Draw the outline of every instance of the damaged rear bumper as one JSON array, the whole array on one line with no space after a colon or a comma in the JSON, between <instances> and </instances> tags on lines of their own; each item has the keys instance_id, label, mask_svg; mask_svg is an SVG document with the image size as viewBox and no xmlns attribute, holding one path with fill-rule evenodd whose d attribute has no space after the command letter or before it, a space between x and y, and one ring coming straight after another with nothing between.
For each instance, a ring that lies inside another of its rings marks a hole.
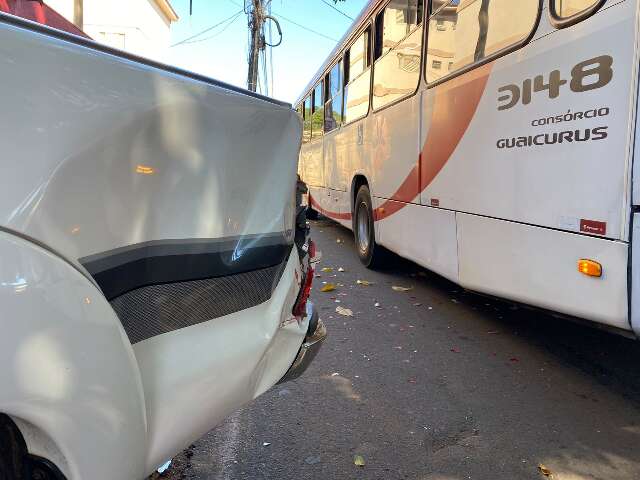
<instances>
[{"instance_id":1,"label":"damaged rear bumper","mask_svg":"<svg viewBox=\"0 0 640 480\"><path fill-rule=\"evenodd\" d=\"M293 363L287 372L278 383L283 383L297 378L302 375L307 368L311 363L317 354L327 334L327 330L319 316L317 310L312 302L307 302L306 309L309 319L309 326L307 334Z\"/></svg>"}]
</instances>

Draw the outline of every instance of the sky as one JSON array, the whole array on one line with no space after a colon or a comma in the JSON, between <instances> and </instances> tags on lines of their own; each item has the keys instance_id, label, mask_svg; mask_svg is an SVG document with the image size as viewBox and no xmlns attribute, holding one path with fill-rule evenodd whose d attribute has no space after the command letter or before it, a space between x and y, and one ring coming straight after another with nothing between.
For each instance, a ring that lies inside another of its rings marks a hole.
<instances>
[{"instance_id":1,"label":"sky","mask_svg":"<svg viewBox=\"0 0 640 480\"><path fill-rule=\"evenodd\" d=\"M193 15L189 15L189 0L170 0L180 19L171 26L171 46L166 53L165 62L245 88L247 77L248 38L247 17L242 11L242 0L193 0ZM321 0L271 0L271 14L279 20L283 34L282 45L272 48L273 76L273 90L269 87L269 96L293 103L353 22ZM369 0L347 0L335 3L336 8L355 19ZM176 44L227 19L231 19L187 42ZM272 25L273 42L277 44L277 29ZM333 0L326 0L330 5L334 5Z\"/></svg>"}]
</instances>

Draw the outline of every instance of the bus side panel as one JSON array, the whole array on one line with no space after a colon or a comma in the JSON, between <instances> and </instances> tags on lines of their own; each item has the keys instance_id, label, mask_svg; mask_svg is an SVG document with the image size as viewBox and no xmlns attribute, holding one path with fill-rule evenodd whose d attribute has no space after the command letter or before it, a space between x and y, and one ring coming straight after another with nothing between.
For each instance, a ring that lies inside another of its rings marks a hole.
<instances>
[{"instance_id":1,"label":"bus side panel","mask_svg":"<svg viewBox=\"0 0 640 480\"><path fill-rule=\"evenodd\" d=\"M304 180L309 186L326 187L324 176L323 138L321 137L313 140L303 146L302 153L304 160L304 167L305 171Z\"/></svg>"},{"instance_id":2,"label":"bus side panel","mask_svg":"<svg viewBox=\"0 0 640 480\"><path fill-rule=\"evenodd\" d=\"M408 204L396 213L376 222L380 233L378 243L393 251L401 252L402 256L416 262L454 282L458 282L458 263L455 212L412 204ZM394 208L393 204L399 202L386 202L387 208Z\"/></svg>"},{"instance_id":3,"label":"bus side panel","mask_svg":"<svg viewBox=\"0 0 640 480\"><path fill-rule=\"evenodd\" d=\"M324 160L324 176L326 187L336 190L343 191L347 191L347 185L345 169L345 164L348 148L348 137L341 129L337 129L325 135L323 140L324 144L323 148Z\"/></svg>"},{"instance_id":4,"label":"bus side panel","mask_svg":"<svg viewBox=\"0 0 640 480\"><path fill-rule=\"evenodd\" d=\"M459 252L460 284L469 289L505 298L624 329L629 330L627 295L627 277L628 243L621 242L472 215L457 213ZM582 258L594 259L602 265L603 275L599 278L586 276L577 270L577 261Z\"/></svg>"},{"instance_id":5,"label":"bus side panel","mask_svg":"<svg viewBox=\"0 0 640 480\"><path fill-rule=\"evenodd\" d=\"M407 99L403 100L372 115L372 136L371 167L372 195L382 198L411 202L419 198L419 179L416 173L419 155L419 133L420 95L417 94Z\"/></svg>"},{"instance_id":6,"label":"bus side panel","mask_svg":"<svg viewBox=\"0 0 640 480\"><path fill-rule=\"evenodd\" d=\"M434 198L440 207L519 222L625 240L627 231L623 213L628 194L629 123L632 101L632 84L637 67L634 63L635 1L607 5L591 17L575 25L537 38L519 50L427 90L423 107L424 119L422 166L422 202L429 204ZM476 107L465 113L470 100L476 101ZM540 21L549 23L546 13Z\"/></svg>"},{"instance_id":7,"label":"bus side panel","mask_svg":"<svg viewBox=\"0 0 640 480\"><path fill-rule=\"evenodd\" d=\"M640 213L635 213L632 217L632 232L631 263L631 326L635 333L640 337Z\"/></svg>"}]
</instances>

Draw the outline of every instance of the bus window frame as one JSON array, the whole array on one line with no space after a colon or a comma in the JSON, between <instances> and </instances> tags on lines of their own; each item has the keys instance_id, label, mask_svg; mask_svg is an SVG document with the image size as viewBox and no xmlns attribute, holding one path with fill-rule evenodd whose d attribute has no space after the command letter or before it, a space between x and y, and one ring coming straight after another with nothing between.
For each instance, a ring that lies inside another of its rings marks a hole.
<instances>
[{"instance_id":1,"label":"bus window frame","mask_svg":"<svg viewBox=\"0 0 640 480\"><path fill-rule=\"evenodd\" d=\"M325 134L324 129L324 122L325 92L326 87L325 80L326 72L319 80L311 90L310 96L311 100L311 137L308 143L313 143L317 140L322 140ZM315 140L313 137L313 114L317 111L315 99L316 95L316 91L320 85L322 94L321 105L317 108L322 108L323 112L321 133Z\"/></svg>"},{"instance_id":2,"label":"bus window frame","mask_svg":"<svg viewBox=\"0 0 640 480\"><path fill-rule=\"evenodd\" d=\"M563 29L578 23L593 15L605 4L606 0L598 0L591 6L569 17L562 17L558 15L555 8L556 0L548 0L548 13L550 22L555 29Z\"/></svg>"},{"instance_id":3,"label":"bus window frame","mask_svg":"<svg viewBox=\"0 0 640 480\"><path fill-rule=\"evenodd\" d=\"M427 78L426 60L428 48L428 38L429 26L431 18L431 9L429 7L429 12L425 27L425 44L423 48L424 52L424 64L422 68L422 75L427 85L427 89L435 87L452 79L458 76L463 75L481 66L494 61L499 58L519 50L531 42L539 28L545 0L538 0L538 11L536 19L529 35L519 42L504 48L488 56L477 62L473 62L447 75L442 77L435 81L430 83ZM431 0L428 0L431 7L432 3Z\"/></svg>"},{"instance_id":4,"label":"bus window frame","mask_svg":"<svg viewBox=\"0 0 640 480\"><path fill-rule=\"evenodd\" d=\"M367 117L372 109L372 103L371 99L372 93L373 61L373 39L374 27L371 17L367 22L363 24L364 28L358 33L348 47L345 47L342 53L342 59L346 58L346 54L361 36L370 28L368 49L367 51L369 63L368 67L362 71L359 75L354 78L350 78L348 83L343 83L343 116L344 116L346 104L346 96L345 94L346 88L351 82L356 80L368 72L371 73L369 89L368 102L366 113L347 122L343 122L340 128L350 125ZM351 73L349 67L349 74Z\"/></svg>"},{"instance_id":5,"label":"bus window frame","mask_svg":"<svg viewBox=\"0 0 640 480\"><path fill-rule=\"evenodd\" d=\"M340 116L344 117L344 90L345 86L344 81L344 55L337 58L324 75L324 92L325 100L323 105L325 118L323 127L324 135L338 131L344 123L342 122L338 123L335 127L329 130L326 130L326 120L327 104L331 102L332 104L332 112L334 111L333 104L334 97L331 97L331 73L336 66L340 63L340 92L342 100L340 106Z\"/></svg>"},{"instance_id":6,"label":"bus window frame","mask_svg":"<svg viewBox=\"0 0 640 480\"><path fill-rule=\"evenodd\" d=\"M425 61L426 53L425 44L426 40L425 36L428 7L431 5L431 0L422 0L422 9L423 13L421 23L405 35L393 48L386 52L376 59L373 59L373 52L375 48L375 38L377 34L375 30L377 17L382 13L391 2L390 0L383 3L383 7L376 10L372 15L372 55L370 97L370 111L377 113L411 98L419 91L422 83L422 77L427 75L419 74L417 85L414 91L387 104L377 109L373 107L373 93L375 78L375 65L393 50L398 45L412 35L417 28L422 27L421 43L420 50L421 54L420 63L420 71L426 72Z\"/></svg>"}]
</instances>

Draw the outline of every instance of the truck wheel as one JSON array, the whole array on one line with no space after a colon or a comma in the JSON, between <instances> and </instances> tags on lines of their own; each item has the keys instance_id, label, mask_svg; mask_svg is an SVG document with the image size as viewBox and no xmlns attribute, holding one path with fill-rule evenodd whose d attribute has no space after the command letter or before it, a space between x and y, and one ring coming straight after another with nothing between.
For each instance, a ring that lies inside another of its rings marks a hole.
<instances>
[{"instance_id":1,"label":"truck wheel","mask_svg":"<svg viewBox=\"0 0 640 480\"><path fill-rule=\"evenodd\" d=\"M385 260L385 252L375 241L375 236L373 211L370 193L368 186L364 185L360 187L355 200L353 216L353 228L355 239L356 249L361 262L368 268L374 268L382 266Z\"/></svg>"},{"instance_id":2,"label":"truck wheel","mask_svg":"<svg viewBox=\"0 0 640 480\"><path fill-rule=\"evenodd\" d=\"M0 414L0 480L23 480L24 463L23 462L27 452L26 445L23 438L17 427L14 423L8 416Z\"/></svg>"}]
</instances>

